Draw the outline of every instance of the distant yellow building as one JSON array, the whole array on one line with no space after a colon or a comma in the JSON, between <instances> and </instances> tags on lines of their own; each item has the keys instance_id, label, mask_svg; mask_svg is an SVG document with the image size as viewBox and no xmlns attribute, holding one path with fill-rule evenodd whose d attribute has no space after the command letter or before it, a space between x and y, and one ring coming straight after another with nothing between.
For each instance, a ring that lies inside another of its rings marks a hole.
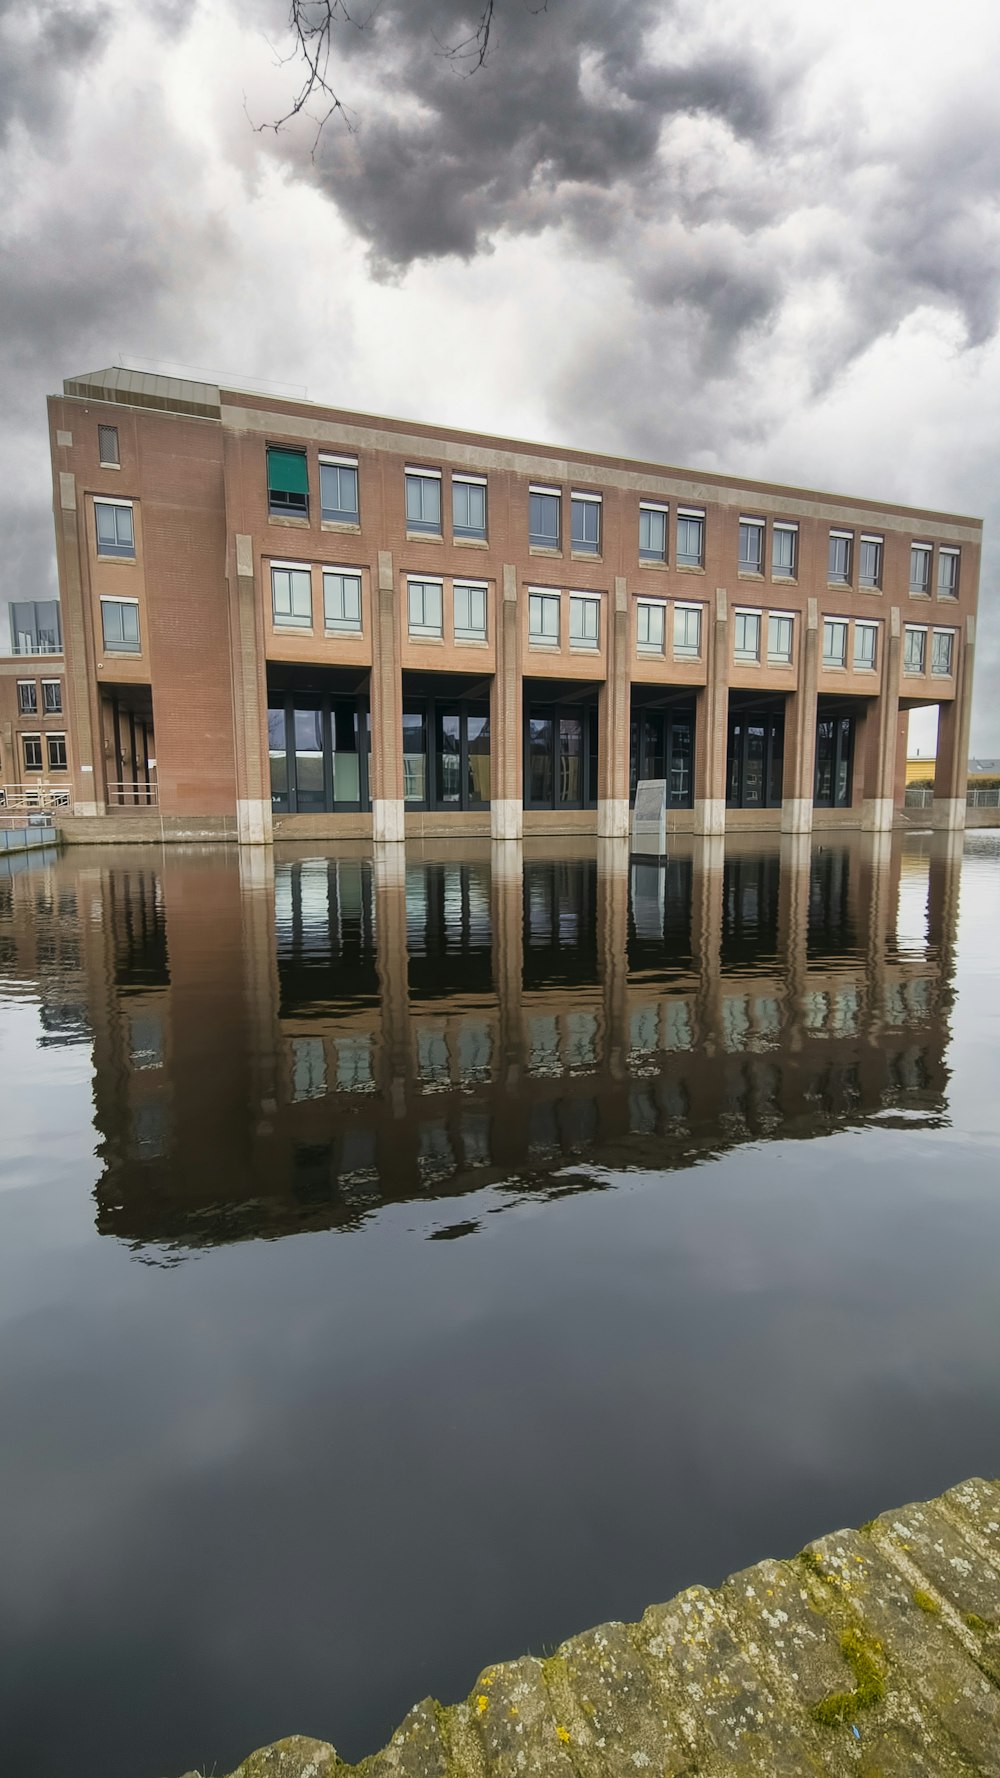
<instances>
[{"instance_id":1,"label":"distant yellow building","mask_svg":"<svg viewBox=\"0 0 1000 1778\"><path fill-rule=\"evenodd\" d=\"M919 755L911 757L907 757L905 782L907 786L925 781L933 783L935 768L935 760L933 756L927 755Z\"/></svg>"}]
</instances>

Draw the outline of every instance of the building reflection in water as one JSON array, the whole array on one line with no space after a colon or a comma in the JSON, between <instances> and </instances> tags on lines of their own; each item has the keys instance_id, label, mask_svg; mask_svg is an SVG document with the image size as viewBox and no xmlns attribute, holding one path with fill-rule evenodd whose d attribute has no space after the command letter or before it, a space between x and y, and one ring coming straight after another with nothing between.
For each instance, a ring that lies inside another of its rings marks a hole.
<instances>
[{"instance_id":1,"label":"building reflection in water","mask_svg":"<svg viewBox=\"0 0 1000 1778\"><path fill-rule=\"evenodd\" d=\"M96 1193L99 1229L166 1258L208 1243L322 1227L354 1228L382 1202L461 1195L488 1185L548 1195L606 1185L614 1168L679 1169L745 1141L809 1137L868 1120L939 1121L947 1110L945 1064L960 853L946 835L895 843L856 836L809 851L797 838L767 849L691 839L664 866L633 860L613 841L552 857L474 842L453 858L445 853L314 856L164 851L152 866L80 852L0 886L0 970L40 988L46 1041L93 1041L95 1112L105 1169ZM478 1226L451 1206L451 1234Z\"/></svg>"}]
</instances>

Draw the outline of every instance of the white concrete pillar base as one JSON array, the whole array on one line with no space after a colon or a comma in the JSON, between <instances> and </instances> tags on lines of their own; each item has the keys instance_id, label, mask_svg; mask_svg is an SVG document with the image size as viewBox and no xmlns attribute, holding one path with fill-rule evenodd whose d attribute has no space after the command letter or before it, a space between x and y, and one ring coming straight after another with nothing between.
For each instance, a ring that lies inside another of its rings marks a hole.
<instances>
[{"instance_id":1,"label":"white concrete pillar base","mask_svg":"<svg viewBox=\"0 0 1000 1778\"><path fill-rule=\"evenodd\" d=\"M788 834L810 834L813 827L813 804L810 798L784 798L781 807L781 832Z\"/></svg>"},{"instance_id":2,"label":"white concrete pillar base","mask_svg":"<svg viewBox=\"0 0 1000 1778\"><path fill-rule=\"evenodd\" d=\"M892 798L866 798L863 803L862 826L864 831L873 832L888 832L892 830L894 819L894 804Z\"/></svg>"},{"instance_id":3,"label":"white concrete pillar base","mask_svg":"<svg viewBox=\"0 0 1000 1778\"><path fill-rule=\"evenodd\" d=\"M377 841L373 847L373 861L375 882L378 889L400 888L405 885L406 867L405 852L397 842L389 842Z\"/></svg>"},{"instance_id":4,"label":"white concrete pillar base","mask_svg":"<svg viewBox=\"0 0 1000 1778\"><path fill-rule=\"evenodd\" d=\"M372 802L373 828L373 840L378 843L403 843L405 839L404 808L404 799L375 798Z\"/></svg>"},{"instance_id":5,"label":"white concrete pillar base","mask_svg":"<svg viewBox=\"0 0 1000 1778\"><path fill-rule=\"evenodd\" d=\"M240 845L260 846L272 843L272 815L270 802L263 799L238 799L236 808L237 820L237 838Z\"/></svg>"},{"instance_id":6,"label":"white concrete pillar base","mask_svg":"<svg viewBox=\"0 0 1000 1778\"><path fill-rule=\"evenodd\" d=\"M494 882L517 880L523 875L523 847L520 842L509 839L499 839L491 843L491 873Z\"/></svg>"},{"instance_id":7,"label":"white concrete pillar base","mask_svg":"<svg viewBox=\"0 0 1000 1778\"><path fill-rule=\"evenodd\" d=\"M630 830L630 814L628 798L598 799L597 812L597 832L599 837L613 839L628 838Z\"/></svg>"},{"instance_id":8,"label":"white concrete pillar base","mask_svg":"<svg viewBox=\"0 0 1000 1778\"><path fill-rule=\"evenodd\" d=\"M726 818L726 804L724 798L695 799L693 831L697 834L706 835L721 835L725 834Z\"/></svg>"},{"instance_id":9,"label":"white concrete pillar base","mask_svg":"<svg viewBox=\"0 0 1000 1778\"><path fill-rule=\"evenodd\" d=\"M935 829L947 831L959 831L964 829L966 822L967 803L965 799L953 798L940 798L934 797L932 807L932 824Z\"/></svg>"},{"instance_id":10,"label":"white concrete pillar base","mask_svg":"<svg viewBox=\"0 0 1000 1778\"><path fill-rule=\"evenodd\" d=\"M523 805L521 799L507 798L494 798L491 802L490 819L492 840L520 841L523 834Z\"/></svg>"}]
</instances>

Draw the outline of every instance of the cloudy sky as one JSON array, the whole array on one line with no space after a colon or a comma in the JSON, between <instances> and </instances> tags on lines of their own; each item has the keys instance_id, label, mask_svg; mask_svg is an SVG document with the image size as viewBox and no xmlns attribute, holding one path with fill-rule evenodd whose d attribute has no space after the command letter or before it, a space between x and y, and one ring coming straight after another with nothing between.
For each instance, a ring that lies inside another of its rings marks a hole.
<instances>
[{"instance_id":1,"label":"cloudy sky","mask_svg":"<svg viewBox=\"0 0 1000 1778\"><path fill-rule=\"evenodd\" d=\"M280 387L334 403L980 515L988 521L973 749L1000 755L1000 613L994 597L1000 529L1000 9L984 0L844 0L826 10L778 0L498 0L490 57L479 73L445 54L475 23L476 0L382 0L336 28L330 78L350 120L254 131L287 109L299 85L283 0L0 0L0 340L6 397L0 428L0 530L14 583L35 588L53 578L44 398L65 376L114 362Z\"/></svg>"}]
</instances>

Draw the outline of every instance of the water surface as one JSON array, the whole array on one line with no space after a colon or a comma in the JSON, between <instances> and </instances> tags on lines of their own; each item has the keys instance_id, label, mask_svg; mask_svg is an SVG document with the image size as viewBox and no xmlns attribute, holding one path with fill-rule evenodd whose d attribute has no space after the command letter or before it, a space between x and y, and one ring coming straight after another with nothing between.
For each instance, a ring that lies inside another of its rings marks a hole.
<instances>
[{"instance_id":1,"label":"water surface","mask_svg":"<svg viewBox=\"0 0 1000 1778\"><path fill-rule=\"evenodd\" d=\"M682 845L663 871L591 844L555 856L473 845L391 858L276 848L274 860L221 849L75 850L0 880L0 1721L5 1764L22 1778L156 1778L196 1766L226 1770L254 1745L296 1730L331 1738L347 1758L373 1750L420 1695L462 1696L486 1661L549 1648L565 1636L751 1562L1000 1464L1000 967L1000 838L906 836L887 851L866 840L801 847Z\"/></svg>"}]
</instances>

